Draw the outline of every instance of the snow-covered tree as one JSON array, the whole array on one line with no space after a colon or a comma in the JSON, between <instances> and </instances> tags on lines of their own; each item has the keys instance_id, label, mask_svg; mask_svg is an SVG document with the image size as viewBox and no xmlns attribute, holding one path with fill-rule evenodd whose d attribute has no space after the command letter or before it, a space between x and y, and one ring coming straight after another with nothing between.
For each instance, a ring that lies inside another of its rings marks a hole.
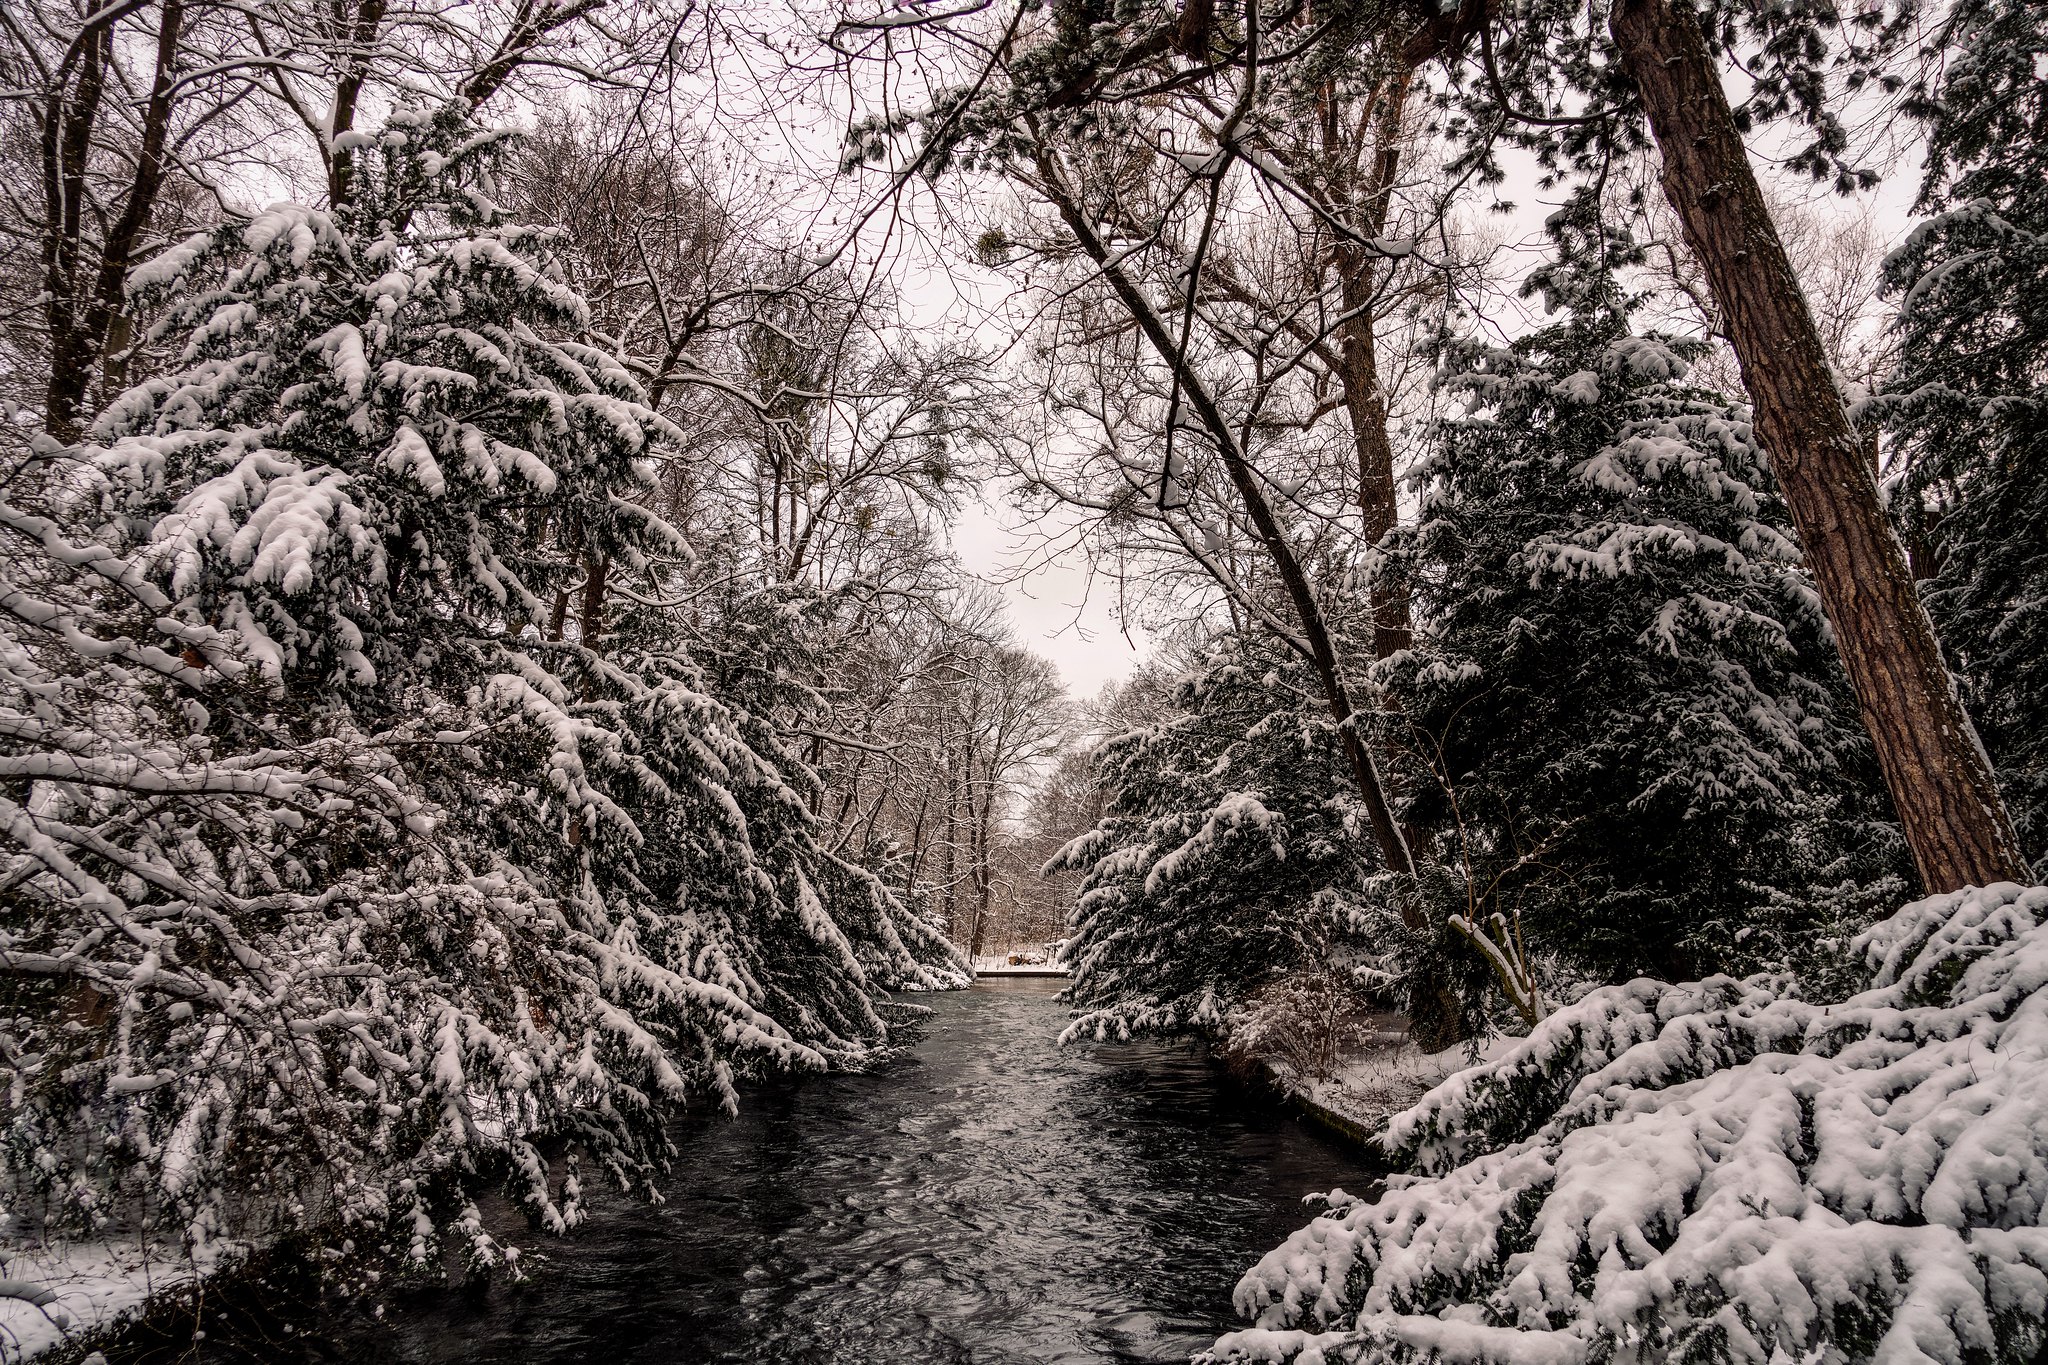
<instances>
[{"instance_id":1,"label":"snow-covered tree","mask_svg":"<svg viewBox=\"0 0 2048 1365\"><path fill-rule=\"evenodd\" d=\"M9 1202L43 1196L55 1220L156 1222L189 1238L401 1221L391 1245L419 1256L449 1226L492 1253L467 1200L479 1185L502 1182L546 1228L580 1218L579 1160L643 1188L666 1159L665 1115L699 1094L733 1103L740 1073L858 1061L883 1039L877 992L961 980L943 936L821 842L803 765L777 738L776 698L713 695L665 598L687 574L687 546L642 503L669 428L610 356L577 340L586 311L551 259L552 234L508 222L493 200L492 167L505 141L455 106L397 114L378 135L356 137L352 198L331 212L284 204L183 243L137 273L137 296L163 310L155 336L184 342L173 365L109 405L83 449L41 448L31 463L41 506L10 502L4 692L6 979Z\"/></svg>"},{"instance_id":2,"label":"snow-covered tree","mask_svg":"<svg viewBox=\"0 0 2048 1365\"><path fill-rule=\"evenodd\" d=\"M1688 384L1685 344L1630 332L1623 298L1605 270L1584 263L1593 243L1560 219L1565 264L1538 276L1555 319L1514 344L1451 343L1441 384L1466 410L1444 421L1418 469L1421 515L1394 545L1414 588L1421 626L1415 646L1376 669L1393 702L1390 743L1405 751L1406 818L1428 834L1450 913L1488 924L1500 913L1535 954L1561 953L1573 970L1616 981L1645 970L1672 975L1773 960L1786 950L1779 934L1812 910L1809 888L1877 883L1894 865L1896 838L1877 816L1882 797L1810 584L1744 410Z\"/></svg>"},{"instance_id":3,"label":"snow-covered tree","mask_svg":"<svg viewBox=\"0 0 2048 1365\"><path fill-rule=\"evenodd\" d=\"M2048 681L2039 662L2048 654L2048 81L2042 80L2042 52L2048 52L2048 13L2021 0L1959 0L1946 15L1940 83L1920 105L1931 136L1920 208L1931 214L1885 264L1886 281L1900 300L1900 365L1875 408L1896 420L1905 459L1893 506L1931 560L1926 597L2032 859L2048 857Z\"/></svg>"},{"instance_id":4,"label":"snow-covered tree","mask_svg":"<svg viewBox=\"0 0 2048 1365\"><path fill-rule=\"evenodd\" d=\"M1717 977L1678 986L1648 979L1603 989L1552 1016L1501 1057L1453 1076L1387 1127L1384 1147L1417 1174L1395 1178L1375 1201L1332 1193L1331 1209L1266 1257L1238 1285L1237 1306L1259 1324L1219 1342L1217 1360L1491 1363L1626 1361L2031 1363L2048 1335L2048 889L2003 884L1914 902L1855 943L1864 989L1834 1002L1805 998L1788 976Z\"/></svg>"},{"instance_id":5,"label":"snow-covered tree","mask_svg":"<svg viewBox=\"0 0 2048 1365\"><path fill-rule=\"evenodd\" d=\"M7 999L7 1203L25 1232L37 1221L120 1231L145 1222L197 1246L230 1233L411 1219L400 1240L423 1258L468 1178L506 1179L541 1224L560 1230L582 1216L575 1170L551 1175L537 1144L571 1132L599 1167L644 1176L661 1158L660 1100L684 1098L691 1065L657 1035L731 1031L733 1043L791 1062L822 1059L729 989L673 972L587 927L505 858L464 856L421 774L456 765L482 728L449 729L445 713L370 732L342 713L309 714L264 682L234 633L188 619L140 566L12 498L0 510L9 537L0 710L6 721L5 935L0 961Z\"/></svg>"},{"instance_id":6,"label":"snow-covered tree","mask_svg":"<svg viewBox=\"0 0 2048 1365\"><path fill-rule=\"evenodd\" d=\"M1073 972L1068 997L1080 1011L1065 1036L1119 1038L1142 1032L1224 1033L1247 995L1293 969L1335 972L1370 963L1368 929L1381 921L1364 908L1360 888L1371 869L1369 840L1347 782L1346 760L1305 665L1262 635L1220 636L1194 669L1161 692L1158 719L1102 742L1094 757L1110 801L1103 821L1062 849L1047 868L1083 872L1064 955Z\"/></svg>"},{"instance_id":7,"label":"snow-covered tree","mask_svg":"<svg viewBox=\"0 0 2048 1365\"><path fill-rule=\"evenodd\" d=\"M829 709L810 681L829 671L823 655L837 637L842 596L797 584L752 582L729 578L691 617L645 606L626 613L612 657L656 686L702 700L715 696L720 721L740 747L713 775L745 819L738 833L750 847L747 858L733 866L687 866L676 882L678 894L700 908L727 898L736 934L758 940L758 951L785 964L761 963L752 972L763 987L784 997L796 1018L814 1011L858 1051L876 1035L867 995L877 989L930 989L963 981L958 957L937 917L910 913L877 871L827 849L829 834L819 817L822 787L805 751L819 749L816 726ZM675 731L680 751L666 761L683 780L702 766L690 751L698 741L694 726ZM687 856L695 842L684 829L675 841L663 841L663 857ZM756 901L741 887L766 877L766 894ZM775 920L777 906L796 909L798 918ZM714 789L705 788L706 810L719 804ZM646 737L661 727L644 724L630 727ZM652 841L634 857L651 857Z\"/></svg>"},{"instance_id":8,"label":"snow-covered tree","mask_svg":"<svg viewBox=\"0 0 2048 1365\"><path fill-rule=\"evenodd\" d=\"M297 688L331 688L353 708L404 710L412 682L466 684L499 638L546 625L560 608L556 593L583 578L581 558L611 557L625 574L682 549L675 535L634 501L652 478L650 441L676 435L642 406L634 383L609 356L576 340L588 312L551 262L551 232L508 223L492 200L494 167L507 135L477 128L452 107L395 116L381 136L358 135L356 195L332 212L286 203L168 250L134 273L130 291L165 309L153 335L185 340L173 366L113 402L97 423L105 514L124 543L142 548L187 609L239 635L270 677Z\"/></svg>"}]
</instances>

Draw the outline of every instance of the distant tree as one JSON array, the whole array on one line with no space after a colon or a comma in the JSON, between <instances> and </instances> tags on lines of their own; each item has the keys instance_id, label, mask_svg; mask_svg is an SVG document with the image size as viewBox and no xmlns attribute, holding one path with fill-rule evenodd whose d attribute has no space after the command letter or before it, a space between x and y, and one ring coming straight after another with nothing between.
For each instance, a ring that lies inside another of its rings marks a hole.
<instances>
[{"instance_id":1,"label":"distant tree","mask_svg":"<svg viewBox=\"0 0 2048 1365\"><path fill-rule=\"evenodd\" d=\"M998 849L1012 912L1012 936L1016 941L1036 946L1066 937L1066 921L1079 891L1081 874L1070 869L1045 870L1060 850L1096 825L1104 815L1107 794L1089 748L1069 741L1068 747L1027 787L1020 811Z\"/></svg>"}]
</instances>

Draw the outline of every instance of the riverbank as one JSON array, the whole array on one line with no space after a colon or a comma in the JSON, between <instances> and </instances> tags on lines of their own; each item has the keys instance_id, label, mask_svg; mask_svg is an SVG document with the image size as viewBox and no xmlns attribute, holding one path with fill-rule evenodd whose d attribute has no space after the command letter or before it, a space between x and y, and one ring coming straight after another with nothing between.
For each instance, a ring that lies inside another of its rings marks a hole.
<instances>
[{"instance_id":1,"label":"riverbank","mask_svg":"<svg viewBox=\"0 0 2048 1365\"><path fill-rule=\"evenodd\" d=\"M1044 952L976 956L971 961L971 969L977 979L987 977L1030 977L1065 978L1070 975L1069 969Z\"/></svg>"},{"instance_id":2,"label":"riverbank","mask_svg":"<svg viewBox=\"0 0 2048 1365\"><path fill-rule=\"evenodd\" d=\"M241 1243L218 1248L203 1258L167 1254L164 1249L111 1240L30 1247L0 1246L6 1279L16 1292L0 1299L0 1361L10 1365L33 1358L59 1365L85 1357L146 1315L164 1311L202 1291L205 1284L223 1273L231 1274L248 1262L250 1249Z\"/></svg>"},{"instance_id":3,"label":"riverbank","mask_svg":"<svg viewBox=\"0 0 2048 1365\"><path fill-rule=\"evenodd\" d=\"M1347 1053L1334 1073L1326 1077L1306 1077L1281 1058L1255 1056L1248 1060L1261 1079L1304 1119L1357 1147L1369 1159L1381 1156L1376 1140L1390 1118L1418 1102L1428 1091L1458 1071L1493 1056L1520 1040L1496 1037L1475 1049L1467 1042L1431 1054L1409 1042L1405 1031L1386 1030L1369 1038L1362 1047Z\"/></svg>"}]
</instances>

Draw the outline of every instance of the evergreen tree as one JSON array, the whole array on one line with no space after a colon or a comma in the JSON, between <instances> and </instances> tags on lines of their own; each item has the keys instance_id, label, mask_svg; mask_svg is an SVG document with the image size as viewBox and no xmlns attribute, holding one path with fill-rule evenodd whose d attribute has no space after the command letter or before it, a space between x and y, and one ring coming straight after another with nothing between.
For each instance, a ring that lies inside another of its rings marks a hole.
<instances>
[{"instance_id":1,"label":"evergreen tree","mask_svg":"<svg viewBox=\"0 0 2048 1365\"><path fill-rule=\"evenodd\" d=\"M1597 239L1563 216L1555 224L1563 263L1536 278L1557 319L1507 348L1466 341L1449 345L1442 382L1467 411L1443 422L1420 468L1421 516L1394 544L1413 583L1424 629L1413 649L1383 662L1377 675L1395 702L1390 743L1406 751L1407 818L1425 831L1447 880L1430 884L1449 912L1485 923L1501 913L1535 954L1561 953L1573 969L1609 979L1769 961L1786 950L1771 910L1792 894L1835 885L1851 896L1895 869L1897 846L1817 603L1743 410L1685 383L1686 346L1629 331L1625 301L1594 255Z\"/></svg>"},{"instance_id":2,"label":"evergreen tree","mask_svg":"<svg viewBox=\"0 0 2048 1365\"><path fill-rule=\"evenodd\" d=\"M1372 966L1371 929L1381 923L1362 900L1370 836L1351 792L1345 756L1305 664L1262 635L1226 635L1164 696L1158 720L1105 740L1094 756L1110 801L1103 821L1059 852L1046 869L1083 872L1063 956L1073 971L1068 997L1081 1011L1065 1037L1122 1038L1141 1032L1228 1032L1234 1011L1258 988L1297 968L1342 974L1348 966Z\"/></svg>"},{"instance_id":3,"label":"evergreen tree","mask_svg":"<svg viewBox=\"0 0 2048 1365\"><path fill-rule=\"evenodd\" d=\"M2020 0L1959 0L1946 19L1941 84L1918 105L1931 134L1920 208L1931 214L1885 264L1885 281L1901 300L1899 370L1876 405L1898 428L1904 470L1892 504L1918 548L1932 554L1927 599L2011 806L2028 856L2038 865L2048 854L2048 680L2039 661L2048 656L2048 86L2040 67L2048 47L2048 13Z\"/></svg>"},{"instance_id":4,"label":"evergreen tree","mask_svg":"<svg viewBox=\"0 0 2048 1365\"><path fill-rule=\"evenodd\" d=\"M492 200L492 167L506 140L453 107L396 115L379 135L358 137L353 198L330 212L283 204L167 251L135 283L166 310L155 336L185 340L172 367L111 404L84 450L43 452L44 462L91 477L48 476L52 508L99 526L85 545L26 510L10 526L33 550L6 655L11 791L6 959L16 1107L7 1158L18 1186L48 1190L55 1214L91 1224L150 1208L191 1239L405 1217L415 1257L450 1220L488 1254L466 1191L502 1180L544 1226L563 1228L581 1216L580 1190L547 1157L565 1139L623 1183L646 1186L669 1152L661 1124L674 1106L706 1093L732 1105L741 1073L863 1060L884 1038L879 991L963 980L942 935L821 844L804 768L776 737L785 699L734 686L732 704L711 692L681 623L655 607L687 574L686 546L644 503L660 443L676 438L610 356L578 341L586 311L552 258L552 234L508 222ZM76 562L119 584L125 615L60 586ZM66 692L68 679L108 686L105 704ZM626 585L629 609L608 617L607 585ZM773 609L756 621L764 652L781 626Z\"/></svg>"},{"instance_id":5,"label":"evergreen tree","mask_svg":"<svg viewBox=\"0 0 2048 1365\"><path fill-rule=\"evenodd\" d=\"M1841 954L1855 993L1814 1000L1783 974L1673 984L1646 979L1604 988L1555 1013L1500 1056L1452 1076L1385 1126L1380 1145L1413 1173L1367 1200L1335 1191L1331 1209L1264 1257L1237 1285L1236 1306L1257 1325L1219 1340L1215 1360L1361 1365L1368 1362L1648 1361L1743 1365L1775 1360L1936 1362L1940 1365L2030 1365L2048 1344L2048 1088L2048 996L2039 964L2048 949L2048 889L2006 885L1926 898L1877 923Z\"/></svg>"}]
</instances>

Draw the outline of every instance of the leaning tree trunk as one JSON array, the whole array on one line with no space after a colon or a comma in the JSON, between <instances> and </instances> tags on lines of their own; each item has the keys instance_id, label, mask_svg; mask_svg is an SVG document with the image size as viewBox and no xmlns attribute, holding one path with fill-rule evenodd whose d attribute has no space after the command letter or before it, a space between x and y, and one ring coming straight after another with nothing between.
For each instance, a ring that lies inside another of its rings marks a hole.
<instances>
[{"instance_id":1,"label":"leaning tree trunk","mask_svg":"<svg viewBox=\"0 0 2048 1365\"><path fill-rule=\"evenodd\" d=\"M1882 508L1874 476L1829 369L1812 315L1763 199L1698 22L1685 0L1616 0L1609 22L1624 64L1638 89L1662 156L1662 184L1707 277L1754 406L1756 431L1784 495L1922 882L1930 893L2029 876L1991 769L1950 677L1903 551Z\"/></svg>"},{"instance_id":2,"label":"leaning tree trunk","mask_svg":"<svg viewBox=\"0 0 2048 1365\"><path fill-rule=\"evenodd\" d=\"M1309 663L1316 674L1386 865L1394 872L1413 878L1416 870L1412 852L1394 816L1373 757L1359 733L1359 718L1344 681L1320 604L1229 425L1173 339L1165 323L1123 269L1113 263L1110 252L1074 200L1051 190L1058 183L1049 166L1041 162L1040 184L1089 258L1094 261L1157 356L1178 372L1189 403L1219 453L1226 472L1295 610Z\"/></svg>"}]
</instances>

